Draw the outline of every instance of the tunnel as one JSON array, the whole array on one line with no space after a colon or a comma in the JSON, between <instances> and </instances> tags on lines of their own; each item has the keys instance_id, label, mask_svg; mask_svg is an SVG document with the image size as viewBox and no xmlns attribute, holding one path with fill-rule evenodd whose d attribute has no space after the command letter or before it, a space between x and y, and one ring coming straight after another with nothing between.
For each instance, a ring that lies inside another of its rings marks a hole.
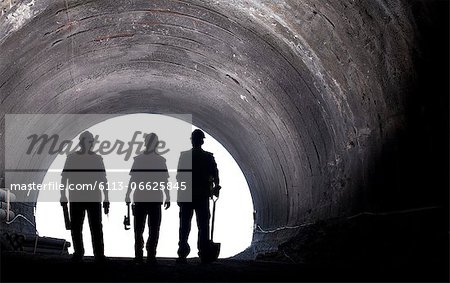
<instances>
[{"instance_id":1,"label":"tunnel","mask_svg":"<svg viewBox=\"0 0 450 283\"><path fill-rule=\"evenodd\" d=\"M191 113L194 124L214 136L232 155L241 168L249 185L255 209L255 227L251 247L239 256L253 259L265 258L296 262L357 262L362 259L372 262L384 261L387 266L398 260L406 265L433 262L432 268L448 268L448 3L444 1L331 1L181 0L73 1L26 0L1 3L0 32L0 119L2 130L0 157L5 159L5 114L78 114ZM34 228L30 223L19 221L10 225L2 225L2 230L32 233ZM34 203L14 203L15 211L33 219ZM87 121L70 130L72 135L98 121ZM3 188L6 168L3 161L0 165ZM42 160L42 167L50 166L52 160ZM35 172L42 180L46 172Z\"/></svg>"}]
</instances>

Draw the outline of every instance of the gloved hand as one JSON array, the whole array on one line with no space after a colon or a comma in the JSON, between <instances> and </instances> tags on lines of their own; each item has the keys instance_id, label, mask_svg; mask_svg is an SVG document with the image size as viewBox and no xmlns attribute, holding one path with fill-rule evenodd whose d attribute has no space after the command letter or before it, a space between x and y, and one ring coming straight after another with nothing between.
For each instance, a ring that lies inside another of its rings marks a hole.
<instances>
[{"instance_id":1,"label":"gloved hand","mask_svg":"<svg viewBox=\"0 0 450 283\"><path fill-rule=\"evenodd\" d=\"M109 212L110 203L106 201L102 203L104 204L103 205L104 213L106 214L110 213Z\"/></svg>"},{"instance_id":2,"label":"gloved hand","mask_svg":"<svg viewBox=\"0 0 450 283\"><path fill-rule=\"evenodd\" d=\"M170 204L171 206L170 201L166 201L164 204L164 208L167 210L170 206Z\"/></svg>"},{"instance_id":3,"label":"gloved hand","mask_svg":"<svg viewBox=\"0 0 450 283\"><path fill-rule=\"evenodd\" d=\"M67 195L62 195L60 199L60 202L61 206L66 206L68 202L68 200L66 196Z\"/></svg>"},{"instance_id":4,"label":"gloved hand","mask_svg":"<svg viewBox=\"0 0 450 283\"><path fill-rule=\"evenodd\" d=\"M220 185L215 185L212 190L212 195L218 197L219 197L219 194L221 187Z\"/></svg>"}]
</instances>

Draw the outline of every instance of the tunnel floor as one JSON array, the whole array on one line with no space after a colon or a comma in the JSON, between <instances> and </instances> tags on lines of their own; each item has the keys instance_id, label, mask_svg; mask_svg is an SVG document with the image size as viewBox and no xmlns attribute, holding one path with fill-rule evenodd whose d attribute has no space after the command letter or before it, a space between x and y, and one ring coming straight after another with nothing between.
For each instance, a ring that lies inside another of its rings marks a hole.
<instances>
[{"instance_id":1,"label":"tunnel floor","mask_svg":"<svg viewBox=\"0 0 450 283\"><path fill-rule=\"evenodd\" d=\"M229 281L315 281L398 281L418 281L431 278L425 274L420 274L420 267L413 273L408 269L399 266L388 271L378 269L362 264L358 266L327 266L323 265L317 266L266 261L250 261L227 259L221 259L214 263L208 264L202 264L197 258L189 259L188 264L177 264L174 258L158 258L158 264L154 266L145 264L141 265L134 264L132 258L109 258L107 263L101 265L94 262L93 257L86 257L82 263L74 263L70 260L70 256L54 256L17 253L5 253L1 254L0 282L106 282L172 281L211 281L222 282Z\"/></svg>"}]
</instances>

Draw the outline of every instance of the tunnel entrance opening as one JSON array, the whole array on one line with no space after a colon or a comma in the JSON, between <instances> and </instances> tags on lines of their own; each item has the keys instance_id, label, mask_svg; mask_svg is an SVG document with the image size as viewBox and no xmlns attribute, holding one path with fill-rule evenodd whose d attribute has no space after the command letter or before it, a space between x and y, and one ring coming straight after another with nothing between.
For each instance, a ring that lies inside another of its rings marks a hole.
<instances>
[{"instance_id":1,"label":"tunnel entrance opening","mask_svg":"<svg viewBox=\"0 0 450 283\"><path fill-rule=\"evenodd\" d=\"M215 232L214 233L214 240L222 244L220 257L225 258L233 256L241 252L251 245L253 230L253 205L252 200L247 182L239 166L228 151L214 138L205 132L206 136L203 149L212 152L217 162L223 190L217 203ZM103 229L105 249L105 255L115 257L134 257L134 246L133 217L131 221L131 230L124 231L123 218L126 213L126 206L124 202L112 201L109 216L103 215ZM108 119L80 132L72 141L74 145L78 143L79 134L87 130L98 136L100 140L113 140L120 138L125 141L137 131L144 133L152 133L151 114L131 114ZM72 242L70 231L65 230L63 214L60 204L53 202L42 202L38 201L36 208L36 226L40 236L46 236L60 238ZM157 257L177 257L179 220L178 215L179 209L176 203L172 203L171 207L167 210L163 210L159 242L157 253ZM119 155L103 156L107 177L113 172L130 170L134 158L118 163ZM60 182L60 173L64 165L66 155L58 155L52 163L42 183ZM93 256L90 231L86 215L83 228L83 238L86 256ZM194 216L192 223L192 228L189 239L191 250L189 257L197 257L197 228ZM168 166L170 177L169 181L175 179L176 169ZM144 232L144 241L148 235L148 224ZM123 177L129 178L128 172L123 172ZM122 169L110 168L111 164ZM69 252L73 254L73 247L69 247ZM189 123L193 130L198 128ZM128 179L122 181L128 184Z\"/></svg>"},{"instance_id":2,"label":"tunnel entrance opening","mask_svg":"<svg viewBox=\"0 0 450 283\"><path fill-rule=\"evenodd\" d=\"M256 213L252 249L257 256L279 249L274 255L295 262L367 263L391 269L403 261L410 270L425 270L423 264L441 263L448 270L448 247L448 227L440 227L443 222L431 214L423 215L395 214L388 218L385 212L424 207L435 202L447 209L446 197L440 197L442 191L448 192L448 185L441 184L448 162L437 158L448 143L438 132L448 132L448 119L441 118L449 93L441 88L449 74L441 55L448 47L446 28L448 4L443 1L418 1L411 5L402 1L365 1L350 5L344 2L298 1L173 1L33 1L23 0L0 19L0 81L1 113L133 113L138 112L193 113L195 124L213 135L227 148L242 168L251 191ZM32 225L17 221L6 228L21 233L34 233ZM16 204L17 211L31 217L33 205ZM21 162L11 168L0 162L1 184L6 171L23 168ZM1 146L6 138L14 141L13 153L22 145L13 133L0 139ZM332 227L327 231L338 232L324 239L323 226ZM425 229L428 222L440 226ZM52 160L42 160L47 169ZM45 172L37 172L35 176L42 179ZM0 115L0 125L6 125L4 117ZM6 153L0 145L0 158ZM82 125L76 132L91 125ZM344 220L336 226L335 219Z\"/></svg>"}]
</instances>

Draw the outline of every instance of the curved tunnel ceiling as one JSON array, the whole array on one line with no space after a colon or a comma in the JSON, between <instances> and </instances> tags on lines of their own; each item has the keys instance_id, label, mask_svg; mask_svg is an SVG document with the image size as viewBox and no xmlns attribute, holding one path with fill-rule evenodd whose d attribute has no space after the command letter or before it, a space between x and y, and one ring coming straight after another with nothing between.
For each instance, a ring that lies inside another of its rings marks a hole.
<instances>
[{"instance_id":1,"label":"curved tunnel ceiling","mask_svg":"<svg viewBox=\"0 0 450 283\"><path fill-rule=\"evenodd\" d=\"M365 206L363 181L371 148L402 123L405 86L413 76L411 56L415 40L414 22L402 1L365 1L361 2L329 1L184 1L173 0L147 1L33 1L22 1L0 19L0 92L2 120L5 113L192 113L194 124L206 130L227 148L241 167L248 181L257 213L256 223L267 230L347 214ZM276 235L279 240L290 236L287 231ZM254 241L263 241L265 234L255 235Z\"/></svg>"}]
</instances>

